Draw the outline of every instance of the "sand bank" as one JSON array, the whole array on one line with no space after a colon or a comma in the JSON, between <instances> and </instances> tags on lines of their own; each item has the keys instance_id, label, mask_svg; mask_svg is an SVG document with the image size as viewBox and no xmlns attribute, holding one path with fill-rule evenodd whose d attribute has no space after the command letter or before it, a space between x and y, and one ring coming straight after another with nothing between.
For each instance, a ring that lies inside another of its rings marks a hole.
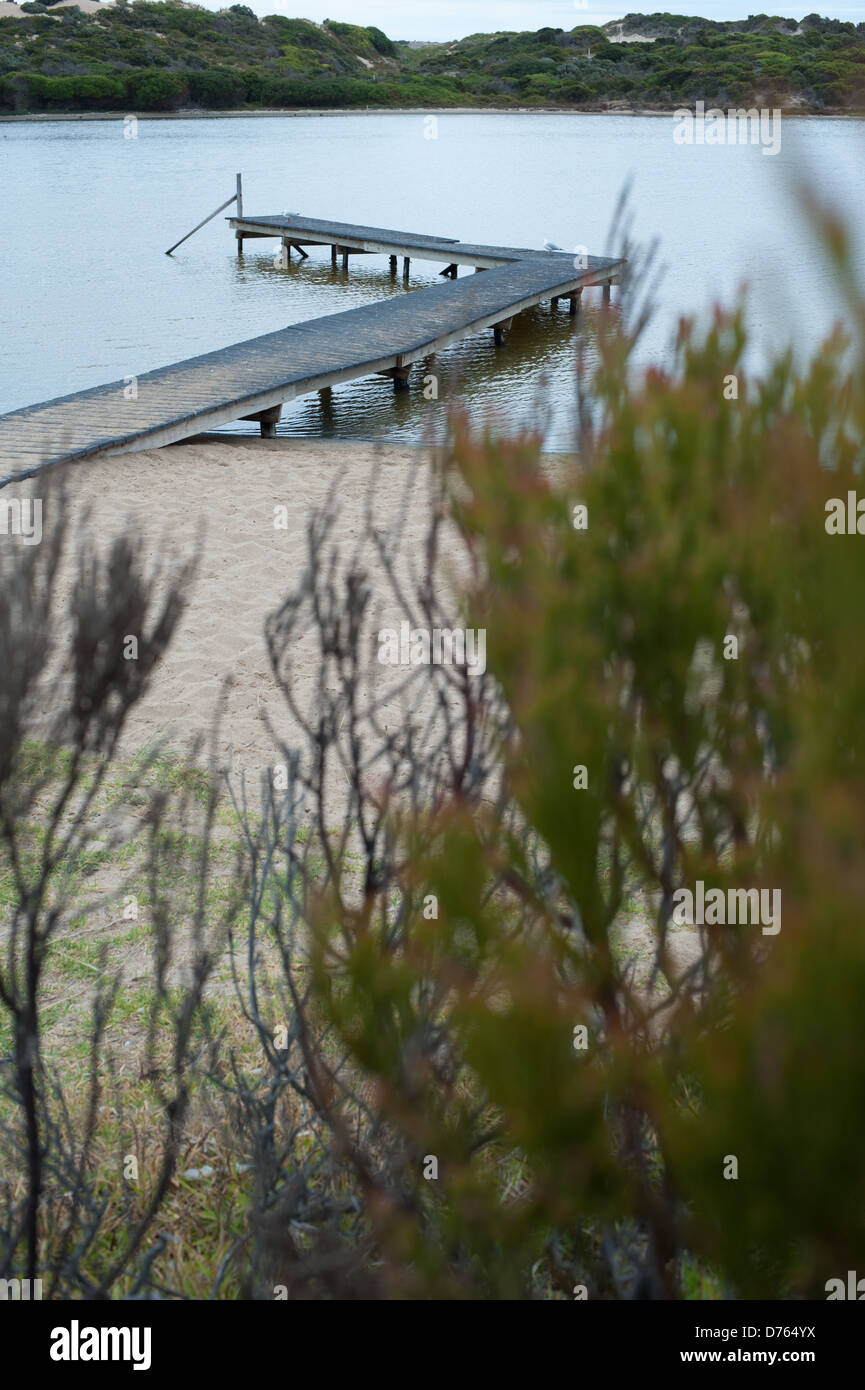
<instances>
[{"instance_id":1,"label":"sand bank","mask_svg":"<svg viewBox=\"0 0 865 1390\"><path fill-rule=\"evenodd\" d=\"M125 531L141 539L148 559L165 550L174 565L191 558L200 544L199 565L187 595L188 604L172 643L146 695L133 712L125 732L122 753L131 754L164 738L179 753L211 728L225 682L230 682L217 750L220 764L258 785L262 771L280 760L266 722L269 718L289 744L298 737L271 670L263 633L265 619L299 583L308 562L306 528L313 513L324 505L336 480L339 515L332 538L346 554L361 535L371 480L376 477L375 527L386 531L397 526L408 480L413 484L403 529L406 552L418 554L427 519L425 480L429 470L429 453L411 447L211 435L160 449L108 458L70 467L66 472L69 528L89 512L89 532L101 549ZM321 663L314 645L301 643L293 657L295 679L314 690ZM384 571L371 569L369 577L374 606L391 619L399 617ZM75 583L71 567L61 579L59 596L65 604ZM275 508L284 508L285 530L275 527Z\"/></svg>"}]
</instances>

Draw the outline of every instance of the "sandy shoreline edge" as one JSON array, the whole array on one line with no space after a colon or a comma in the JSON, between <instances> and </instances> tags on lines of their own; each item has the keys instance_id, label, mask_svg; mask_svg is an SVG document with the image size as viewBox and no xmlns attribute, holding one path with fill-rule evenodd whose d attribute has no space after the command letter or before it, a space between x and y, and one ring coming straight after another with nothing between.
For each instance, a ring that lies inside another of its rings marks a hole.
<instances>
[{"instance_id":1,"label":"sandy shoreline edge","mask_svg":"<svg viewBox=\"0 0 865 1390\"><path fill-rule=\"evenodd\" d=\"M272 672L264 636L264 621L300 583L308 565L307 528L312 515L335 497L336 511L333 539L344 556L351 554L364 528L369 488L375 483L375 527L396 528L404 518L403 545L407 556L418 554L428 523L426 483L432 455L430 447L370 442L340 442L208 434L160 448L66 465L56 471L66 488L62 519L71 556L82 525L87 547L104 554L114 539L126 533L138 541L148 567L161 554L173 568L198 557L197 568L185 594L187 605L174 638L124 731L120 755L129 758L163 743L167 752L182 756L213 728L222 693L226 692L223 716L213 751L220 766L255 792L264 773L281 759L267 722L291 745L299 738ZM293 659L300 691L314 695L320 665L314 643L301 642ZM387 622L398 616L386 574L373 564L368 570L373 606ZM56 598L59 612L66 609L78 579L75 564L62 567ZM45 528L51 523L52 489L45 489L42 507ZM39 495L39 479L9 489ZM165 575L157 584L157 600L165 590ZM410 503L402 512L407 483L410 487Z\"/></svg>"},{"instance_id":2,"label":"sandy shoreline edge","mask_svg":"<svg viewBox=\"0 0 865 1390\"><path fill-rule=\"evenodd\" d=\"M418 115L537 115L654 117L672 119L679 108L672 109L597 107L564 107L499 108L418 106L409 108L265 108L210 111L190 109L173 112L99 112L0 114L0 123L86 122L95 121L121 121L127 116L134 116L139 120L216 120L246 117L329 117L386 115L395 116ZM812 112L795 108L779 107L786 120L865 120L865 112L837 111Z\"/></svg>"},{"instance_id":3,"label":"sandy shoreline edge","mask_svg":"<svg viewBox=\"0 0 865 1390\"><path fill-rule=\"evenodd\" d=\"M439 446L371 441L340 441L206 434L160 448L60 466L55 474L65 483L63 523L72 553L80 524L84 524L88 547L103 552L124 532L139 541L148 563L162 553L178 566L198 555L198 565L186 596L187 606L174 639L125 730L121 755L131 757L159 743L180 756L212 728L225 681L229 681L223 719L214 750L219 764L253 788L279 758L268 723L291 745L299 736L271 670L264 637L264 621L300 583L308 565L307 527L314 513L335 501L336 518L332 538L345 558L353 552L364 531L372 486L375 530L394 538L401 527L400 564L411 567L422 550L428 527L430 468ZM371 551L364 562L374 612L385 626L396 626L404 615L380 562ZM300 691L314 695L320 664L314 643L300 642L293 659ZM77 570L71 564L62 575L56 600L64 610L74 592ZM8 485L13 495L39 495L39 479ZM554 473L574 455L545 455L544 467ZM52 490L47 488L42 505L45 528L51 523Z\"/></svg>"}]
</instances>

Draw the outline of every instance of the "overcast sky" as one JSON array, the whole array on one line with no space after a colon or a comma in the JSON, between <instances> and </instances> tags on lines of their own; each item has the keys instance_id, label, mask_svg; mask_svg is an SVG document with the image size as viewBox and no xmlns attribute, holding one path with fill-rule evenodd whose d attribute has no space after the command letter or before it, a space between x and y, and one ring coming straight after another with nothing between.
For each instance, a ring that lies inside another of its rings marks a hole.
<instances>
[{"instance_id":1,"label":"overcast sky","mask_svg":"<svg viewBox=\"0 0 865 1390\"><path fill-rule=\"evenodd\" d=\"M607 0L588 0L584 7L572 0L243 0L257 13L303 17L319 22L327 18L380 27L390 38L445 40L462 37L472 33L502 30L534 30L547 25L569 29L580 23L601 24L638 10L626 3L618 5ZM865 20L865 0L843 0L839 3L783 4L760 6L759 0L687 0L680 11L719 20L745 18L750 13L774 13L794 19L812 13L859 22ZM208 9L226 8L231 0L203 0ZM645 7L641 12L652 13L662 9L660 4ZM680 12L673 3L668 12Z\"/></svg>"}]
</instances>

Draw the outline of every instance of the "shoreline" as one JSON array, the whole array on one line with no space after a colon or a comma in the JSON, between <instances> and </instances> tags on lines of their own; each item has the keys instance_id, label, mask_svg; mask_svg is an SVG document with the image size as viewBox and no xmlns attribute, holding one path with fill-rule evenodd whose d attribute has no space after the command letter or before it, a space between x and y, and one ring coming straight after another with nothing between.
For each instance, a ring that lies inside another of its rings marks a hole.
<instances>
[{"instance_id":1,"label":"shoreline","mask_svg":"<svg viewBox=\"0 0 865 1390\"><path fill-rule=\"evenodd\" d=\"M328 542L340 551L340 574L361 548L370 596L369 627L397 626L403 615L398 595L366 529L370 504L374 506L375 529L383 528L396 542L395 572L400 585L411 591L413 558L423 552L429 524L431 467L438 445L246 436L206 433L158 448L71 462L56 469L56 481L68 480L62 520L71 542L58 576L57 599L65 610L78 584L78 523L85 524L86 548L105 556L115 538L130 533L140 541L150 564L170 557L170 564L159 572L155 594L158 603L176 565L195 561L175 639L152 674L146 692L124 727L119 757L131 759L161 743L167 753L182 757L193 750L203 731L214 730L212 749L219 767L246 781L254 801L262 775L283 759L271 728L291 747L303 742L302 733L273 674L264 623L304 582L309 560L307 529L315 512L331 507L334 525ZM403 716L400 671L369 660L360 688L382 701L381 718L396 725ZM320 661L319 647L304 629L293 647L292 679L303 707L310 713L317 696ZM341 772L335 767L325 786L330 814L342 815L346 790ZM555 478L578 463L573 453L545 455L543 467ZM33 496L34 484L23 480L9 485L13 496ZM61 498L52 486L43 494L46 517Z\"/></svg>"},{"instance_id":2,"label":"shoreline","mask_svg":"<svg viewBox=\"0 0 865 1390\"><path fill-rule=\"evenodd\" d=\"M195 562L176 636L154 671L145 694L124 727L119 756L130 759L161 744L168 755L187 757L205 731L214 731L207 745L220 768L245 781L254 802L262 775L283 759L271 728L291 746L302 742L302 734L273 674L265 636L265 622L303 582L308 562L307 528L315 512L336 502L330 543L339 548L343 564L355 553L373 488L377 516L389 529L400 526L398 573L403 584L410 580L409 559L422 547L428 523L428 484L431 450L398 444L337 445L329 441L203 435L159 448L77 462L64 513L64 526L76 537L79 523L86 524L87 547L104 555L119 535L135 534L153 563L158 555L172 561L158 576L155 598L160 601L174 565ZM316 641L303 634L294 646L293 679L302 705L309 710L316 697L321 658ZM398 620L399 608L386 569L366 550L371 601L386 626ZM392 672L372 664L368 675L381 677L376 694L385 701L385 716L400 719L398 690L391 696ZM64 609L79 582L72 546L58 577L57 599ZM345 788L337 770L326 783L327 803L333 815L341 815ZM28 496L33 484L15 485L15 494ZM55 505L53 488L46 492L46 510Z\"/></svg>"},{"instance_id":3,"label":"shoreline","mask_svg":"<svg viewBox=\"0 0 865 1390\"><path fill-rule=\"evenodd\" d=\"M165 112L107 111L97 112L0 114L0 123L23 123L121 121L130 116L140 120L214 120L246 118L312 117L438 115L511 115L614 116L674 118L677 110L691 109L682 107L669 109L631 107L607 107L446 107L420 106L405 108L373 107L357 108L267 108L215 110L186 109ZM865 111L837 111L819 112L779 107L782 117L788 120L865 120ZM730 109L752 109L738 106Z\"/></svg>"}]
</instances>

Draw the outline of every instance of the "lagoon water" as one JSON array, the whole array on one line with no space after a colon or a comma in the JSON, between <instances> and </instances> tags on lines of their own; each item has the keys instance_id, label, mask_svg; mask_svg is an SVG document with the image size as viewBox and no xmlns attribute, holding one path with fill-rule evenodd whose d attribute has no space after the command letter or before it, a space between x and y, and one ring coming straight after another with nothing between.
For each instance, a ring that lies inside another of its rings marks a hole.
<instances>
[{"instance_id":1,"label":"lagoon water","mask_svg":"<svg viewBox=\"0 0 865 1390\"><path fill-rule=\"evenodd\" d=\"M780 153L766 156L760 146L685 146L673 142L673 117L480 113L439 115L436 139L420 111L413 114L140 120L133 140L124 121L0 123L0 168L5 234L0 273L0 412L125 377L294 323L407 291L390 279L386 257L354 258L348 276L331 268L328 248L314 249L305 263L276 264L274 241L248 241L240 259L225 220L219 216L168 259L163 251L234 191L235 172L242 170L246 213L293 212L502 244L541 246L545 240L604 254L617 197L630 176L633 237L645 244L657 238L666 274L656 294L657 314L639 350L644 360L667 362L678 316L705 313L716 298L730 303L743 281L749 284L755 361L788 341L810 354L844 310L838 284L794 206L795 179L811 174L821 195L843 210L857 233L856 259L865 270L865 122L785 118ZM577 335L590 349L601 292L588 290L576 327L563 304L555 317L547 304L518 318L505 349L495 349L491 332L478 335L439 354L440 400L427 402L420 387L396 394L387 380L374 377L301 399L286 408L278 433L296 436L421 441L440 433L447 406L458 394L478 421L490 414L508 427L545 420L547 448L569 448L573 437L573 358ZM438 264L413 261L409 290L438 282Z\"/></svg>"}]
</instances>

